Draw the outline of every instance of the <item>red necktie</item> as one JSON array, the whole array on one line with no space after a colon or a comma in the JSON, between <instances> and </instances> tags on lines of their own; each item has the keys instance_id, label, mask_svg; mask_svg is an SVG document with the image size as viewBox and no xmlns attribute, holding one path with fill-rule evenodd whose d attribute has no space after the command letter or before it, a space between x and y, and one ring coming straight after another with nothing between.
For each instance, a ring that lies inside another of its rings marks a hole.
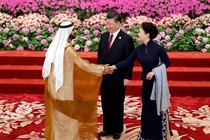
<instances>
[{"instance_id":1,"label":"red necktie","mask_svg":"<svg viewBox=\"0 0 210 140\"><path fill-rule=\"evenodd\" d=\"M108 52L109 50L110 49L113 36L112 33L108 41Z\"/></svg>"}]
</instances>

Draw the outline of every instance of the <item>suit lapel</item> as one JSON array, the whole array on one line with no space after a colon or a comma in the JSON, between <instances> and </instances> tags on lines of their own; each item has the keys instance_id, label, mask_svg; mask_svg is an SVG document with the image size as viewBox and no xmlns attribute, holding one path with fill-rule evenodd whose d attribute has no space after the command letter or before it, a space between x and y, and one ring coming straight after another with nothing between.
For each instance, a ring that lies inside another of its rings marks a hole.
<instances>
[{"instance_id":1,"label":"suit lapel","mask_svg":"<svg viewBox=\"0 0 210 140\"><path fill-rule=\"evenodd\" d=\"M105 35L104 45L105 43L104 47L105 46L104 50L105 48L105 52L109 53L108 52L108 43L109 37L109 33L108 31Z\"/></svg>"},{"instance_id":2,"label":"suit lapel","mask_svg":"<svg viewBox=\"0 0 210 140\"><path fill-rule=\"evenodd\" d=\"M117 43L121 40L123 35L121 29L114 41L112 45L111 46L110 50L108 51L110 52L116 47L118 47L116 46L120 43ZM108 46L107 45L107 47L108 47Z\"/></svg>"}]
</instances>

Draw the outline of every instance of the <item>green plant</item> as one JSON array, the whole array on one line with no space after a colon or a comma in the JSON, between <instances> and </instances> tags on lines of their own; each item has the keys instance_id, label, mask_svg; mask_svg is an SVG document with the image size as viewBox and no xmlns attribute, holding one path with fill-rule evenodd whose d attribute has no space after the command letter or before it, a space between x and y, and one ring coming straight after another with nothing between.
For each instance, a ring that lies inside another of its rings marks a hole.
<instances>
[{"instance_id":1,"label":"green plant","mask_svg":"<svg viewBox=\"0 0 210 140\"><path fill-rule=\"evenodd\" d=\"M0 50L18 50L20 46L21 48L19 49L24 50L24 49L31 50L42 50L49 47L49 45L51 42L53 34L52 35L53 30L52 28L50 29L45 29L44 27L38 28L37 29L33 27L29 28L24 28L20 30L18 27L9 27L4 29L2 27L0 30L1 37L0 38Z\"/></svg>"},{"instance_id":2,"label":"green plant","mask_svg":"<svg viewBox=\"0 0 210 140\"><path fill-rule=\"evenodd\" d=\"M104 29L103 27L98 25L99 24L94 24L96 25L91 26L90 29L86 29L80 28L77 29L76 34L77 38L73 40L73 46L78 45L80 46L79 50L90 51L97 51L98 49L99 41L101 33L105 30Z\"/></svg>"}]
</instances>

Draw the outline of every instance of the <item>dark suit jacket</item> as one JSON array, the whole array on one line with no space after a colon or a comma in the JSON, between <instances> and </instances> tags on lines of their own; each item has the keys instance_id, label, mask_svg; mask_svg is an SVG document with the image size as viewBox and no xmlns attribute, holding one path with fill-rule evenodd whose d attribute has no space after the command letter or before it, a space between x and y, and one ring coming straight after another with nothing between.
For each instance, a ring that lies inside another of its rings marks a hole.
<instances>
[{"instance_id":1,"label":"dark suit jacket","mask_svg":"<svg viewBox=\"0 0 210 140\"><path fill-rule=\"evenodd\" d=\"M106 64L113 65L118 63L124 60L133 52L134 48L133 40L131 36L120 30L120 31L114 41L109 51L108 50L108 41L110 34L109 32L106 32L101 35L98 52L98 64ZM117 70L112 74L105 75L103 78L103 82L107 82L109 86L122 86L123 84L123 79L131 79L132 75L133 65L129 67L124 69Z\"/></svg>"}]
</instances>

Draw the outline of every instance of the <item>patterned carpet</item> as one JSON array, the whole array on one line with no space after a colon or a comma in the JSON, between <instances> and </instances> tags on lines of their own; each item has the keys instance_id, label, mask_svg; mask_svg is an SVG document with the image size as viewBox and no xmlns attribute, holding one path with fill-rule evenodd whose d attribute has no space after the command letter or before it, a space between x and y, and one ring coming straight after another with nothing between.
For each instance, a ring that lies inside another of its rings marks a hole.
<instances>
[{"instance_id":1,"label":"patterned carpet","mask_svg":"<svg viewBox=\"0 0 210 140\"><path fill-rule=\"evenodd\" d=\"M43 95L37 94L0 94L0 140L24 140L29 139L40 140L44 139L44 116L45 118L44 109L45 109L44 104ZM210 140L210 97L196 97L185 96L181 97L172 97L171 102L170 115L171 125L174 135L172 140ZM138 134L140 129L141 109L141 101L140 97L126 96L124 122L125 120L124 131L122 135L121 140L136 140ZM98 128L100 132L102 129L102 112L100 100L100 95L99 97L98 108L99 127ZM105 137L101 140L112 140L112 137Z\"/></svg>"}]
</instances>

